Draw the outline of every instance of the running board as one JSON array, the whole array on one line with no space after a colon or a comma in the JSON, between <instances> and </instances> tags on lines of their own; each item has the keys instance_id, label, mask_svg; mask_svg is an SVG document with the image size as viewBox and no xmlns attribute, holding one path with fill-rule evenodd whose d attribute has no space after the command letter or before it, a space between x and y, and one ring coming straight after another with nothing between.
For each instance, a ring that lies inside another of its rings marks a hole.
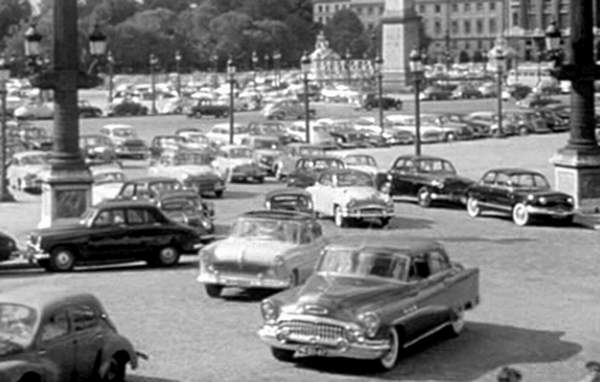
<instances>
[{"instance_id":1,"label":"running board","mask_svg":"<svg viewBox=\"0 0 600 382\"><path fill-rule=\"evenodd\" d=\"M403 348L405 348L409 347L433 334L437 333L438 332L451 324L452 323L448 322L436 327L420 336L408 342L404 343Z\"/></svg>"}]
</instances>

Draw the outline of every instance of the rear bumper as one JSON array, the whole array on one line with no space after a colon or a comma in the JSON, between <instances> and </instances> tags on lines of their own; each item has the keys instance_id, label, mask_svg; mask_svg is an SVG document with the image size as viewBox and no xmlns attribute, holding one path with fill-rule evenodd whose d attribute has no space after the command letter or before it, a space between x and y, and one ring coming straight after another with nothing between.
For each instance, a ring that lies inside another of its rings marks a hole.
<instances>
[{"instance_id":1,"label":"rear bumper","mask_svg":"<svg viewBox=\"0 0 600 382\"><path fill-rule=\"evenodd\" d=\"M271 277L267 277L262 274L225 273L217 271L211 272L201 271L197 279L198 282L208 284L216 284L230 287L249 288L284 289L290 287L290 280L288 279L283 280Z\"/></svg>"}]
</instances>

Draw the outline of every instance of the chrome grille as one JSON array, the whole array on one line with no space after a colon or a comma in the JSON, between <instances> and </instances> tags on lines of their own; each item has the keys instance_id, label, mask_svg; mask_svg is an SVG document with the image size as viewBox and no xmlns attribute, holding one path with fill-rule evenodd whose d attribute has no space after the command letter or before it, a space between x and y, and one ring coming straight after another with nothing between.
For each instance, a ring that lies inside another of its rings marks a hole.
<instances>
[{"instance_id":1,"label":"chrome grille","mask_svg":"<svg viewBox=\"0 0 600 382\"><path fill-rule=\"evenodd\" d=\"M360 212L366 214L378 214L382 212L382 209L380 208L364 208L360 209Z\"/></svg>"},{"instance_id":2,"label":"chrome grille","mask_svg":"<svg viewBox=\"0 0 600 382\"><path fill-rule=\"evenodd\" d=\"M280 323L279 328L280 330L288 332L290 336L315 337L318 339L331 340L336 340L344 336L344 328L336 325L321 323L316 323L297 320L292 320Z\"/></svg>"},{"instance_id":3,"label":"chrome grille","mask_svg":"<svg viewBox=\"0 0 600 382\"><path fill-rule=\"evenodd\" d=\"M266 273L271 267L270 265L258 264L247 262L242 259L241 261L223 261L212 263L214 270L221 272L239 272L243 273L252 274Z\"/></svg>"}]
</instances>

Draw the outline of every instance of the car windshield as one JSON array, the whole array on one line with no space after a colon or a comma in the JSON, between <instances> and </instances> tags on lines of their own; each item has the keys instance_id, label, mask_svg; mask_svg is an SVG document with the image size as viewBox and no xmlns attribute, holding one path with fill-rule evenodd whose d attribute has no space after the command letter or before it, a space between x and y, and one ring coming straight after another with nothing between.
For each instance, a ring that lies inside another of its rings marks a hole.
<instances>
[{"instance_id":1,"label":"car windshield","mask_svg":"<svg viewBox=\"0 0 600 382\"><path fill-rule=\"evenodd\" d=\"M179 190L182 188L181 184L175 181L163 181L159 182L155 182L151 184L150 184L148 188L154 193L165 192L163 191Z\"/></svg>"},{"instance_id":2,"label":"car windshield","mask_svg":"<svg viewBox=\"0 0 600 382\"><path fill-rule=\"evenodd\" d=\"M35 310L27 306L18 304L8 303L0 303L0 355L11 352L11 348L17 347L21 348L26 346L32 342L35 331L35 327L37 319L37 314Z\"/></svg>"},{"instance_id":3,"label":"car windshield","mask_svg":"<svg viewBox=\"0 0 600 382\"><path fill-rule=\"evenodd\" d=\"M373 157L366 155L357 155L353 156L349 156L345 158L345 160L346 164L351 165L377 166L375 159Z\"/></svg>"},{"instance_id":4,"label":"car windshield","mask_svg":"<svg viewBox=\"0 0 600 382\"><path fill-rule=\"evenodd\" d=\"M204 155L195 153L186 153L184 154L179 154L175 159L175 165L210 165L210 159L208 155Z\"/></svg>"},{"instance_id":5,"label":"car windshield","mask_svg":"<svg viewBox=\"0 0 600 382\"><path fill-rule=\"evenodd\" d=\"M416 164L421 172L439 172L456 173L454 168L450 162L444 160L436 159L429 159L427 160L420 160L416 162Z\"/></svg>"},{"instance_id":6,"label":"car windshield","mask_svg":"<svg viewBox=\"0 0 600 382\"><path fill-rule=\"evenodd\" d=\"M302 168L324 169L331 168L343 168L343 164L338 160L332 159L316 159L311 161L309 160L305 161Z\"/></svg>"},{"instance_id":7,"label":"car windshield","mask_svg":"<svg viewBox=\"0 0 600 382\"><path fill-rule=\"evenodd\" d=\"M303 195L276 195L271 198L268 202L271 209L306 209L311 207L311 202L310 197Z\"/></svg>"},{"instance_id":8,"label":"car windshield","mask_svg":"<svg viewBox=\"0 0 600 382\"><path fill-rule=\"evenodd\" d=\"M176 145L184 141L182 137L171 136L169 137L159 137L157 140L160 145Z\"/></svg>"},{"instance_id":9,"label":"car windshield","mask_svg":"<svg viewBox=\"0 0 600 382\"><path fill-rule=\"evenodd\" d=\"M205 135L201 134L189 134L186 136L186 140L189 142L197 143L208 144L209 142L209 140Z\"/></svg>"},{"instance_id":10,"label":"car windshield","mask_svg":"<svg viewBox=\"0 0 600 382\"><path fill-rule=\"evenodd\" d=\"M22 157L20 161L22 165L40 165L47 164L48 162L48 155L46 154L39 154L35 155L30 155Z\"/></svg>"},{"instance_id":11,"label":"car windshield","mask_svg":"<svg viewBox=\"0 0 600 382\"><path fill-rule=\"evenodd\" d=\"M254 141L254 147L257 149L262 149L279 150L281 147L278 141L270 140L258 140L258 139Z\"/></svg>"},{"instance_id":12,"label":"car windshield","mask_svg":"<svg viewBox=\"0 0 600 382\"><path fill-rule=\"evenodd\" d=\"M161 209L166 212L171 212L180 211L186 213L192 213L198 211L200 204L195 200L191 198L172 198L174 199L163 200L161 204Z\"/></svg>"},{"instance_id":13,"label":"car windshield","mask_svg":"<svg viewBox=\"0 0 600 382\"><path fill-rule=\"evenodd\" d=\"M319 155L320 155L324 154L324 150L317 148L306 147L302 147L298 149L298 154L302 156Z\"/></svg>"},{"instance_id":14,"label":"car windshield","mask_svg":"<svg viewBox=\"0 0 600 382\"><path fill-rule=\"evenodd\" d=\"M345 249L328 249L322 256L317 267L317 273L333 273L347 276L360 277L373 277L393 279L399 281L405 281L410 260L408 256L398 253L391 253L387 251L363 250Z\"/></svg>"},{"instance_id":15,"label":"car windshield","mask_svg":"<svg viewBox=\"0 0 600 382\"><path fill-rule=\"evenodd\" d=\"M515 174L510 177L509 183L512 187L521 188L551 189L549 183L541 174L529 173L523 173L519 174Z\"/></svg>"},{"instance_id":16,"label":"car windshield","mask_svg":"<svg viewBox=\"0 0 600 382\"><path fill-rule=\"evenodd\" d=\"M114 129L113 131L113 135L119 137L135 137L135 134L133 130L129 128L120 128L118 129Z\"/></svg>"},{"instance_id":17,"label":"car windshield","mask_svg":"<svg viewBox=\"0 0 600 382\"><path fill-rule=\"evenodd\" d=\"M251 158L252 156L252 151L251 149L243 148L234 148L229 150L229 157L232 158Z\"/></svg>"},{"instance_id":18,"label":"car windshield","mask_svg":"<svg viewBox=\"0 0 600 382\"><path fill-rule=\"evenodd\" d=\"M373 182L372 178L368 174L355 171L350 172L340 173L337 176L337 183L338 187L348 187L352 186L357 187L373 187Z\"/></svg>"},{"instance_id":19,"label":"car windshield","mask_svg":"<svg viewBox=\"0 0 600 382\"><path fill-rule=\"evenodd\" d=\"M103 137L93 136L89 136L91 137L84 137L80 140L86 145L93 146L108 145L107 140Z\"/></svg>"},{"instance_id":20,"label":"car windshield","mask_svg":"<svg viewBox=\"0 0 600 382\"><path fill-rule=\"evenodd\" d=\"M302 228L300 223L293 221L288 221L265 219L260 219L244 217L238 219L232 228L231 235L232 237L273 241L293 243L299 243L300 235Z\"/></svg>"},{"instance_id":21,"label":"car windshield","mask_svg":"<svg viewBox=\"0 0 600 382\"><path fill-rule=\"evenodd\" d=\"M114 171L116 172L106 172L95 174L93 175L93 179L94 183L99 183L118 182L122 182L126 179L123 173L119 171Z\"/></svg>"}]
</instances>

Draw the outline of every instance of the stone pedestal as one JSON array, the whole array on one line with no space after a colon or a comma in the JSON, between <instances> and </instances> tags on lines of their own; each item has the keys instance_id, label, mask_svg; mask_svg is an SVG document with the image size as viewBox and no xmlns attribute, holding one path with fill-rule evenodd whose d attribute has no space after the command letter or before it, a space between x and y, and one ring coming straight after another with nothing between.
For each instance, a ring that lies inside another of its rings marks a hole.
<instances>
[{"instance_id":1,"label":"stone pedestal","mask_svg":"<svg viewBox=\"0 0 600 382\"><path fill-rule=\"evenodd\" d=\"M581 151L565 148L557 152L551 159L555 167L555 181L556 189L573 196L577 211L582 214L600 214L600 149L592 151Z\"/></svg>"},{"instance_id":2,"label":"stone pedestal","mask_svg":"<svg viewBox=\"0 0 600 382\"><path fill-rule=\"evenodd\" d=\"M409 70L409 55L412 50L419 47L419 26L420 18L416 13L414 7L414 0L385 0L385 10L382 20L382 39L383 77L383 88L387 91L397 91L403 88L410 86L412 81Z\"/></svg>"},{"instance_id":3,"label":"stone pedestal","mask_svg":"<svg viewBox=\"0 0 600 382\"><path fill-rule=\"evenodd\" d=\"M51 168L42 175L41 219L37 228L45 228L77 220L82 214L91 204L91 190L92 178L88 169L84 165L78 168Z\"/></svg>"}]
</instances>

